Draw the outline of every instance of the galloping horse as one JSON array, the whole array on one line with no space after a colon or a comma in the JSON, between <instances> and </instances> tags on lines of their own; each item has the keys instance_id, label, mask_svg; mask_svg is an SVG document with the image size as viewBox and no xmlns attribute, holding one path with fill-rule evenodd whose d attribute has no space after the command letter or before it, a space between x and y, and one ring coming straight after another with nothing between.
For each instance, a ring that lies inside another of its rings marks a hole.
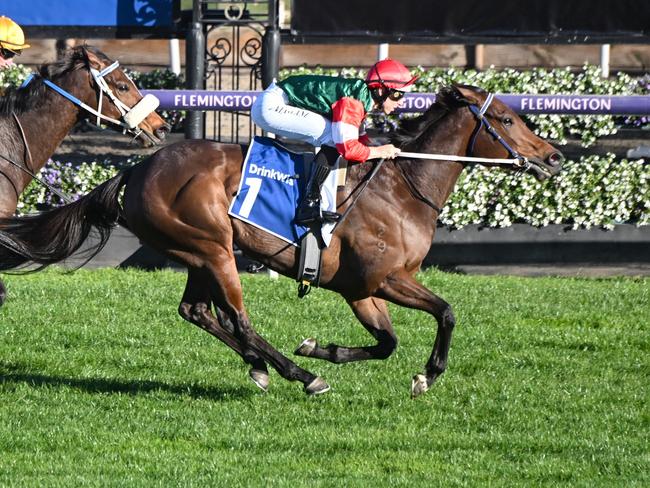
<instances>
[{"instance_id":1,"label":"galloping horse","mask_svg":"<svg viewBox=\"0 0 650 488\"><path fill-rule=\"evenodd\" d=\"M80 46L69 50L61 60L42 66L34 79L24 87L8 90L0 99L0 217L9 217L15 212L19 196L47 161L71 129L77 122L94 114L64 95L72 96L92 110L96 111L118 123L122 123L122 115L139 103L143 98L134 84L115 63L97 49ZM158 142L164 138L168 127L164 120L153 111L137 127L141 130L138 137L148 144ZM0 281L0 305L4 302L6 294L4 286ZM98 102L105 94L106 101L100 108ZM93 76L92 69L97 74L102 76ZM116 107L121 102L123 108Z\"/></svg>"},{"instance_id":2,"label":"galloping horse","mask_svg":"<svg viewBox=\"0 0 650 488\"><path fill-rule=\"evenodd\" d=\"M187 283L179 308L180 315L226 343L250 365L250 376L261 389L268 388L267 362L288 380L299 380L308 394L323 393L330 388L323 379L302 368L276 350L254 331L245 309L233 249L233 241L243 252L286 276L296 276L299 251L293 246L228 215L228 206L238 189L243 158L242 147L206 141L184 141L165 147L145 161L108 180L75 203L32 216L9 219L0 222L0 269L12 269L31 260L44 266L63 260L79 248L93 226L101 232L98 253L113 227L119 220L143 241L188 268ZM464 166L462 162L403 159L385 161L334 233L333 240L323 254L321 286L341 294L377 343L368 347L320 346L313 338L302 343L295 353L338 363L370 359L386 359L398 345L385 301L427 312L437 320L437 335L423 374L416 374L412 383L412 396L424 393L445 369L455 320L450 305L416 281L414 277L428 251L436 229L436 219ZM509 107L479 89L463 86L445 87L425 114L403 124L394 139L406 150L449 155L473 155L488 158L515 157L515 169L528 168L540 180L559 173L564 158L559 151L532 133ZM348 182L339 195L340 211L346 211L371 170L369 163L350 167ZM121 190L125 189L122 204L118 201Z\"/></svg>"}]
</instances>

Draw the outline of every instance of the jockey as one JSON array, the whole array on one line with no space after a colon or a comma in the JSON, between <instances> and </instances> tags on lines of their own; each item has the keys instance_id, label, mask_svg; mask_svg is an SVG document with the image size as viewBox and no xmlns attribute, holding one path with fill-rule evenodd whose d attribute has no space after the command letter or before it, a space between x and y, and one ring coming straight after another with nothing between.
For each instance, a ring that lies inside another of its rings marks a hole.
<instances>
[{"instance_id":1,"label":"jockey","mask_svg":"<svg viewBox=\"0 0 650 488\"><path fill-rule=\"evenodd\" d=\"M366 80L314 75L298 75L270 85L256 100L251 109L252 120L264 130L284 137L301 141L321 148L315 159L315 167L307 185L306 196L297 209L295 222L304 225L319 221L336 221L340 215L332 212L320 212L320 190L340 155L349 161L360 162L378 158L393 158L401 151L393 145L369 146L369 140L363 128L365 116L372 110L381 110L388 115L402 104L404 93L410 90L416 79L403 64L391 59L385 59L376 63L369 71Z\"/></svg>"},{"instance_id":2,"label":"jockey","mask_svg":"<svg viewBox=\"0 0 650 488\"><path fill-rule=\"evenodd\" d=\"M25 43L25 37L23 31L19 25L9 18L5 16L0 16L0 69L13 65L13 57L21 54L22 50L30 47L30 45Z\"/></svg>"}]
</instances>

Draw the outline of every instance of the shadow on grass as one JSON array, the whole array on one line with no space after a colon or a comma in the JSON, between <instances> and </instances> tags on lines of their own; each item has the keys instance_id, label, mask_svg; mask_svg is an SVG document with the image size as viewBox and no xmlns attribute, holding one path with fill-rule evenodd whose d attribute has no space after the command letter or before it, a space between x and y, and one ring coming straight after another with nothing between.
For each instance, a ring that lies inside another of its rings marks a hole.
<instances>
[{"instance_id":1,"label":"shadow on grass","mask_svg":"<svg viewBox=\"0 0 650 488\"><path fill-rule=\"evenodd\" d=\"M250 397L258 392L244 387L229 388L215 387L206 387L194 385L178 385L157 381L108 379L104 378L73 378L53 376L27 372L26 369L17 364L0 362L0 386L9 383L25 383L35 387L69 387L90 393L116 393L134 395L140 395L155 392L161 392L198 399L223 400L235 400Z\"/></svg>"}]
</instances>

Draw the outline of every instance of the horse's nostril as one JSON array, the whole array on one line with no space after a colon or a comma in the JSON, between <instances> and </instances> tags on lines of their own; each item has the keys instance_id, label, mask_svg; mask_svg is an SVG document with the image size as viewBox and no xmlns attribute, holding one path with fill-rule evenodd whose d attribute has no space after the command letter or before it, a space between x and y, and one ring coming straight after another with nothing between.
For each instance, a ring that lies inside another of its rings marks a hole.
<instances>
[{"instance_id":1,"label":"horse's nostril","mask_svg":"<svg viewBox=\"0 0 650 488\"><path fill-rule=\"evenodd\" d=\"M155 136L162 140L166 137L166 135L170 132L171 128L168 124L166 124L159 128L154 131Z\"/></svg>"},{"instance_id":2,"label":"horse's nostril","mask_svg":"<svg viewBox=\"0 0 650 488\"><path fill-rule=\"evenodd\" d=\"M564 161L564 157L562 153L558 152L555 152L550 155L547 159L547 163L552 166L556 167L557 166L561 166Z\"/></svg>"}]
</instances>

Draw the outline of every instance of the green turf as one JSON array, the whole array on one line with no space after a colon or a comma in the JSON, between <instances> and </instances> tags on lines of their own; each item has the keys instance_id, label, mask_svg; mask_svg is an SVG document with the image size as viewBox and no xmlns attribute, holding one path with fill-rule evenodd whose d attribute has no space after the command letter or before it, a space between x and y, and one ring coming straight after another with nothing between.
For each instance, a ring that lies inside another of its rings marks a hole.
<instances>
[{"instance_id":1,"label":"green turf","mask_svg":"<svg viewBox=\"0 0 650 488\"><path fill-rule=\"evenodd\" d=\"M182 273L103 270L64 274L55 270L26 276L5 276L10 296L0 315L0 486L382 486L585 486L649 486L650 279L617 279L597 280L460 276L431 271L420 276L423 282L453 305L457 319L448 370L427 394L413 401L409 397L410 378L421 370L430 353L435 333L434 321L424 313L390 307L401 345L389 360L339 365L298 357L297 363L324 377L332 386L330 393L314 398L306 397L299 384L286 382L273 371L269 393L263 394L247 379L247 369L235 354L206 333L180 319L176 312L185 279ZM263 276L244 276L245 300L255 327L286 355L306 336L348 345L367 345L372 342L340 297L317 289L304 300L297 300L295 283L285 278L274 282Z\"/></svg>"}]
</instances>

